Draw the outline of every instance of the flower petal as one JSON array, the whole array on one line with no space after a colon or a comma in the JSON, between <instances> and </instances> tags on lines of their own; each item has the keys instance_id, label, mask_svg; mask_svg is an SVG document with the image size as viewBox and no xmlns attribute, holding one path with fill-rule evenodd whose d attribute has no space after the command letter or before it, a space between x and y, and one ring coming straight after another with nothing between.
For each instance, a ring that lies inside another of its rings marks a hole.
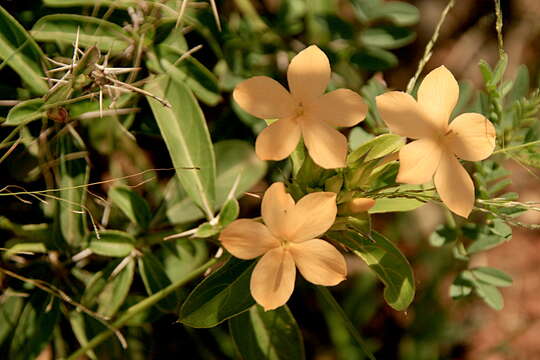
<instances>
[{"instance_id":1,"label":"flower petal","mask_svg":"<svg viewBox=\"0 0 540 360\"><path fill-rule=\"evenodd\" d=\"M329 61L325 53L316 46L312 45L298 53L291 61L289 65L287 74L289 87L293 97L305 105L323 94L330 80L331 71Z\"/></svg>"},{"instance_id":2,"label":"flower petal","mask_svg":"<svg viewBox=\"0 0 540 360\"><path fill-rule=\"evenodd\" d=\"M238 258L247 260L255 258L280 245L280 241L273 236L265 225L250 219L240 219L232 222L221 232L219 238L224 248L234 256Z\"/></svg>"},{"instance_id":3,"label":"flower petal","mask_svg":"<svg viewBox=\"0 0 540 360\"><path fill-rule=\"evenodd\" d=\"M464 113L455 118L450 124L449 128L451 131L447 138L447 142L450 149L459 157L465 160L472 161L480 161L490 156L495 148L495 142L496 132L493 124L482 115L475 113Z\"/></svg>"},{"instance_id":4,"label":"flower petal","mask_svg":"<svg viewBox=\"0 0 540 360\"><path fill-rule=\"evenodd\" d=\"M320 120L304 117L300 123L305 144L308 150L309 154L316 164L323 168L327 169L340 168L345 167L346 163L345 161L347 152L347 140L343 134Z\"/></svg>"},{"instance_id":5,"label":"flower petal","mask_svg":"<svg viewBox=\"0 0 540 360\"><path fill-rule=\"evenodd\" d=\"M473 182L469 175L453 154L444 151L439 166L435 174L434 179L435 186L440 197L444 204L453 212L465 218L469 215L473 207L475 199Z\"/></svg>"},{"instance_id":6,"label":"flower petal","mask_svg":"<svg viewBox=\"0 0 540 360\"><path fill-rule=\"evenodd\" d=\"M314 284L329 286L336 285L345 279L347 274L347 268L344 256L333 246L328 242L318 239L312 240L300 243L291 244L289 249L300 272L305 279Z\"/></svg>"},{"instance_id":7,"label":"flower petal","mask_svg":"<svg viewBox=\"0 0 540 360\"><path fill-rule=\"evenodd\" d=\"M430 138L423 138L412 142L406 145L400 150L399 155L400 165L398 175L396 179L397 182L411 184L422 184L431 181L440 161L442 152L442 146L435 141L437 140Z\"/></svg>"},{"instance_id":8,"label":"flower petal","mask_svg":"<svg viewBox=\"0 0 540 360\"><path fill-rule=\"evenodd\" d=\"M269 230L277 237L282 238L286 238L291 231L289 224L291 215L295 207L295 203L291 195L286 192L284 184L281 182L276 182L269 187L264 194L261 206L261 211L262 217Z\"/></svg>"},{"instance_id":9,"label":"flower petal","mask_svg":"<svg viewBox=\"0 0 540 360\"><path fill-rule=\"evenodd\" d=\"M336 197L336 193L330 192L315 192L307 195L300 199L290 214L289 221L289 227L294 230L289 233L288 240L298 242L312 239L325 233L333 224L335 220L337 212Z\"/></svg>"},{"instance_id":10,"label":"flower petal","mask_svg":"<svg viewBox=\"0 0 540 360\"><path fill-rule=\"evenodd\" d=\"M280 247L269 251L262 257L256 265L253 271L250 282L250 289L253 297L266 311L272 310L285 304L290 297L294 289L296 271L294 261L289 251Z\"/></svg>"},{"instance_id":11,"label":"flower petal","mask_svg":"<svg viewBox=\"0 0 540 360\"><path fill-rule=\"evenodd\" d=\"M355 92L348 89L339 89L325 94L307 107L305 110L307 115L311 118L323 121L330 125L338 127L350 127L355 125L364 120L368 110L368 106L363 100L361 96Z\"/></svg>"},{"instance_id":12,"label":"flower petal","mask_svg":"<svg viewBox=\"0 0 540 360\"><path fill-rule=\"evenodd\" d=\"M258 136L256 140L256 155L262 160L282 160L292 153L296 147L300 139L301 133L300 127L296 121L290 118L283 118L273 123L262 131Z\"/></svg>"},{"instance_id":13,"label":"flower petal","mask_svg":"<svg viewBox=\"0 0 540 360\"><path fill-rule=\"evenodd\" d=\"M422 82L419 87L417 97L420 105L433 120L441 130L446 129L449 118L458 100L459 94L459 87L457 82L451 72L445 66L441 66L429 72Z\"/></svg>"},{"instance_id":14,"label":"flower petal","mask_svg":"<svg viewBox=\"0 0 540 360\"><path fill-rule=\"evenodd\" d=\"M414 139L426 137L432 137L436 136L441 132L433 121L416 101L413 97L406 93L397 91L392 91L383 94L376 97L376 102L378 110L382 119L393 133Z\"/></svg>"},{"instance_id":15,"label":"flower petal","mask_svg":"<svg viewBox=\"0 0 540 360\"><path fill-rule=\"evenodd\" d=\"M233 98L243 110L254 116L265 119L283 118L294 115L298 105L289 92L280 84L276 81L266 76L257 76L241 82L237 85L233 92Z\"/></svg>"}]
</instances>

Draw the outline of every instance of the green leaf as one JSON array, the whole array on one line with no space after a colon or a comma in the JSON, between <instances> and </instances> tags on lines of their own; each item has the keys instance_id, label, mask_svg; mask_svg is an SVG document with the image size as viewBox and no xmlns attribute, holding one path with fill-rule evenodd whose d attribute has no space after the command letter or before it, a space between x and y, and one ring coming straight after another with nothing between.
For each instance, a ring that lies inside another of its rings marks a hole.
<instances>
[{"instance_id":1,"label":"green leaf","mask_svg":"<svg viewBox=\"0 0 540 360\"><path fill-rule=\"evenodd\" d=\"M39 98L24 101L11 108L6 119L6 121L2 124L8 126L18 125L23 123L27 123L41 118L46 115L46 111L42 108L44 104L43 99Z\"/></svg>"},{"instance_id":2,"label":"green leaf","mask_svg":"<svg viewBox=\"0 0 540 360\"><path fill-rule=\"evenodd\" d=\"M114 205L115 205L134 223L138 224L143 229L147 229L152 216L149 205L144 198L134 191L126 187L114 187L109 190L108 194Z\"/></svg>"},{"instance_id":3,"label":"green leaf","mask_svg":"<svg viewBox=\"0 0 540 360\"><path fill-rule=\"evenodd\" d=\"M253 187L263 177L266 172L267 166L266 162L262 161L257 158L252 146L243 141L237 140L226 140L214 144L214 151L216 155L217 172L216 187L216 193L218 208L225 203L227 196L237 181L238 183L234 194L235 198L239 198L247 191ZM192 201L179 191L167 198L168 207L167 212L167 216L172 223L185 223L197 220L204 217L203 213L195 205Z\"/></svg>"},{"instance_id":4,"label":"green leaf","mask_svg":"<svg viewBox=\"0 0 540 360\"><path fill-rule=\"evenodd\" d=\"M116 313L122 305L127 297L132 283L135 270L135 264L133 258L127 258L123 261L114 267L113 271L117 271L117 266L122 266L121 270L116 274L111 273L106 279L106 283L104 287L101 291L98 298L99 307L98 308L98 312L104 316L111 317L116 314Z\"/></svg>"},{"instance_id":5,"label":"green leaf","mask_svg":"<svg viewBox=\"0 0 540 360\"><path fill-rule=\"evenodd\" d=\"M395 49L411 43L416 37L415 33L405 28L387 25L385 26L374 27L363 30L360 35L360 39L364 45L369 46L377 47L385 49Z\"/></svg>"},{"instance_id":6,"label":"green leaf","mask_svg":"<svg viewBox=\"0 0 540 360\"><path fill-rule=\"evenodd\" d=\"M173 282L178 279L182 278L185 274L189 273L204 263L208 258L208 251L206 242L195 239L184 239L173 240L169 240L163 243L156 255L158 256L159 260L168 276Z\"/></svg>"},{"instance_id":7,"label":"green leaf","mask_svg":"<svg viewBox=\"0 0 540 360\"><path fill-rule=\"evenodd\" d=\"M8 337L13 331L17 325L17 321L22 310L24 303L23 298L16 296L7 296L2 300L0 302L0 347Z\"/></svg>"},{"instance_id":8,"label":"green leaf","mask_svg":"<svg viewBox=\"0 0 540 360\"><path fill-rule=\"evenodd\" d=\"M351 153L349 155L347 161L350 165L362 159L365 162L380 158L398 151L405 143L404 138L398 135L392 134L383 134L372 139L364 143Z\"/></svg>"},{"instance_id":9,"label":"green leaf","mask_svg":"<svg viewBox=\"0 0 540 360\"><path fill-rule=\"evenodd\" d=\"M418 9L414 5L399 1L390 1L382 3L384 4L376 9L378 9L376 16L387 18L395 24L401 26L410 26L415 24L419 22L420 17L420 13Z\"/></svg>"},{"instance_id":10,"label":"green leaf","mask_svg":"<svg viewBox=\"0 0 540 360\"><path fill-rule=\"evenodd\" d=\"M159 97L167 99L171 104L170 109L154 99L147 97L160 130L166 144L179 180L188 195L202 210L209 220L214 217L215 199L215 175L216 171L214 154L207 126L202 112L194 96L185 85L171 80L167 77L160 76L146 85L146 90Z\"/></svg>"},{"instance_id":11,"label":"green leaf","mask_svg":"<svg viewBox=\"0 0 540 360\"><path fill-rule=\"evenodd\" d=\"M527 66L522 64L518 68L517 74L513 84L512 89L505 101L509 104L513 104L527 95L529 91L530 83L530 79L529 72Z\"/></svg>"},{"instance_id":12,"label":"green leaf","mask_svg":"<svg viewBox=\"0 0 540 360\"><path fill-rule=\"evenodd\" d=\"M114 257L125 257L129 255L134 248L135 238L131 235L125 232L114 230L99 231L99 240L94 232L88 234L89 247L92 251L94 253L98 255Z\"/></svg>"},{"instance_id":13,"label":"green leaf","mask_svg":"<svg viewBox=\"0 0 540 360\"><path fill-rule=\"evenodd\" d=\"M51 300L51 296L40 290L36 290L27 302L20 317L13 335L9 352L8 359L13 360L22 360L35 359L52 337L54 328L59 320L59 308L57 300Z\"/></svg>"},{"instance_id":14,"label":"green leaf","mask_svg":"<svg viewBox=\"0 0 540 360\"><path fill-rule=\"evenodd\" d=\"M238 218L239 213L240 209L238 201L234 197L226 202L221 211L219 217L219 226L224 227L230 223Z\"/></svg>"},{"instance_id":15,"label":"green leaf","mask_svg":"<svg viewBox=\"0 0 540 360\"><path fill-rule=\"evenodd\" d=\"M455 278L452 284L449 289L449 293L451 297L455 300L463 298L468 296L472 293L474 286L473 281L469 278L462 272Z\"/></svg>"},{"instance_id":16,"label":"green leaf","mask_svg":"<svg viewBox=\"0 0 540 360\"><path fill-rule=\"evenodd\" d=\"M82 312L76 311L75 310L70 312L68 316L71 327L76 338L80 345L83 346L88 343L88 338L86 334L84 315ZM93 350L89 350L86 354L91 360L96 360L98 359Z\"/></svg>"},{"instance_id":17,"label":"green leaf","mask_svg":"<svg viewBox=\"0 0 540 360\"><path fill-rule=\"evenodd\" d=\"M407 212L416 209L425 204L424 202L415 199L401 198L377 198L375 204L368 212L371 214L379 213L398 212Z\"/></svg>"},{"instance_id":18,"label":"green leaf","mask_svg":"<svg viewBox=\"0 0 540 360\"><path fill-rule=\"evenodd\" d=\"M118 25L99 18L94 17L70 14L55 14L43 17L36 22L31 31L32 36L38 41L49 42L58 42L67 45L71 45L75 42L77 35L77 30L80 29L79 40L80 47L90 47L94 45L103 52L109 52L113 55L118 55L124 52L131 44L130 34Z\"/></svg>"},{"instance_id":19,"label":"green leaf","mask_svg":"<svg viewBox=\"0 0 540 360\"><path fill-rule=\"evenodd\" d=\"M0 7L0 59L3 60L0 64L5 63L21 76L22 79L32 92L41 95L48 91L48 86L46 82L42 77L45 76L40 64L41 60L45 58L44 54L39 47L26 31L22 25L1 6Z\"/></svg>"},{"instance_id":20,"label":"green leaf","mask_svg":"<svg viewBox=\"0 0 540 360\"><path fill-rule=\"evenodd\" d=\"M476 268L470 269L476 279L477 280L487 284L499 287L506 287L512 285L513 282L511 277L507 274L501 270L489 267L478 267Z\"/></svg>"},{"instance_id":21,"label":"green leaf","mask_svg":"<svg viewBox=\"0 0 540 360\"><path fill-rule=\"evenodd\" d=\"M229 329L236 347L244 360L258 360L262 359L273 360L300 360L305 358L303 340L299 327L289 309L286 305L278 308L272 311L265 311L262 307L255 305L245 312L233 318L229 322Z\"/></svg>"},{"instance_id":22,"label":"green leaf","mask_svg":"<svg viewBox=\"0 0 540 360\"><path fill-rule=\"evenodd\" d=\"M228 319L245 311L255 304L250 292L249 285L251 275L255 262L253 261L245 261L231 258L228 262L200 283L191 293L182 306L179 315L179 321L188 326L198 328L208 328L213 327Z\"/></svg>"},{"instance_id":23,"label":"green leaf","mask_svg":"<svg viewBox=\"0 0 540 360\"><path fill-rule=\"evenodd\" d=\"M480 282L476 282L476 291L479 296L491 307L496 310L501 310L504 306L504 301L502 296L499 290L495 286L487 284Z\"/></svg>"},{"instance_id":24,"label":"green leaf","mask_svg":"<svg viewBox=\"0 0 540 360\"><path fill-rule=\"evenodd\" d=\"M445 225L439 225L434 232L430 235L429 240L430 244L433 246L439 247L449 243L454 242L457 238L458 233L456 228Z\"/></svg>"},{"instance_id":25,"label":"green leaf","mask_svg":"<svg viewBox=\"0 0 540 360\"><path fill-rule=\"evenodd\" d=\"M158 292L168 286L172 283L166 273L162 264L150 253L146 252L142 257L138 258L138 265L140 273L148 295L152 295ZM177 307L178 299L178 295L174 293L161 300L158 304L159 307L166 312L174 312Z\"/></svg>"},{"instance_id":26,"label":"green leaf","mask_svg":"<svg viewBox=\"0 0 540 360\"><path fill-rule=\"evenodd\" d=\"M392 53L386 50L384 50L378 47L366 47L354 53L351 57L350 61L358 66L363 69L371 71L382 71L397 66L399 61L397 57Z\"/></svg>"},{"instance_id":27,"label":"green leaf","mask_svg":"<svg viewBox=\"0 0 540 360\"><path fill-rule=\"evenodd\" d=\"M213 236L219 233L220 232L220 228L218 226L210 224L209 222L205 222L198 227L196 232L194 235L195 238L208 238Z\"/></svg>"},{"instance_id":28,"label":"green leaf","mask_svg":"<svg viewBox=\"0 0 540 360\"><path fill-rule=\"evenodd\" d=\"M85 159L69 159L69 155L79 150L85 150L77 146L71 135L64 135L59 140L60 163L59 168L60 178L59 187L63 190L59 191L59 196L63 201L58 200L59 224L60 230L67 244L80 246L83 239L87 231L86 214L86 209L84 206L86 199L86 190L82 187L88 183L89 173L89 168Z\"/></svg>"},{"instance_id":29,"label":"green leaf","mask_svg":"<svg viewBox=\"0 0 540 360\"><path fill-rule=\"evenodd\" d=\"M386 302L393 308L399 311L407 309L414 297L415 291L415 284L412 269L407 259L393 243L382 235L374 231L371 232L370 239L351 231L343 231L327 233L329 237L344 244L351 249L374 271L385 286L384 295Z\"/></svg>"}]
</instances>

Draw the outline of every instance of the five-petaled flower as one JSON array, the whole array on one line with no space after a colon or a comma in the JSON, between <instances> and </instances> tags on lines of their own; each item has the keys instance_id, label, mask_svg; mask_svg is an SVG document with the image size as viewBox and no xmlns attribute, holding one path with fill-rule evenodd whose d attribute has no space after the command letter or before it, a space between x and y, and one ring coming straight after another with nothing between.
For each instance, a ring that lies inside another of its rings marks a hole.
<instances>
[{"instance_id":1,"label":"five-petaled flower","mask_svg":"<svg viewBox=\"0 0 540 360\"><path fill-rule=\"evenodd\" d=\"M392 91L379 96L375 99L382 118L392 132L416 140L404 146L399 153L400 164L397 181L409 184L420 184L428 182L433 178L435 186L443 203L452 211L460 216L467 217L473 208L475 198L473 181L456 157L470 161L478 161L489 157L494 150L496 133L492 123L479 113L465 113L458 116L448 125L448 120L457 102L459 95L459 88L454 76L443 65L428 74L418 88L418 101L404 92Z\"/></svg>"},{"instance_id":2,"label":"five-petaled flower","mask_svg":"<svg viewBox=\"0 0 540 360\"><path fill-rule=\"evenodd\" d=\"M234 256L241 259L252 259L263 255L256 265L251 276L250 288L253 298L268 311L283 305L288 301L294 289L296 266L305 279L315 284L328 286L337 284L344 280L347 272L346 263L342 254L329 243L317 238L328 230L335 221L337 210L335 193L325 192L317 192L306 195L295 204L294 200L285 190L284 183L278 182L270 186L263 197L261 211L265 225L250 219L239 219L228 225L221 233L219 238L225 248Z\"/></svg>"},{"instance_id":3,"label":"five-petaled flower","mask_svg":"<svg viewBox=\"0 0 540 360\"><path fill-rule=\"evenodd\" d=\"M242 109L254 116L265 119L279 119L260 133L256 141L256 153L261 160L282 160L292 153L302 136L309 153L315 163L326 169L345 167L345 160L347 152L347 142L345 136L333 127L352 127L364 119L367 111L367 106L358 94L348 89L340 89L324 94L330 79L331 72L328 57L317 47L312 45L297 54L290 63L287 74L290 93L276 81L266 76L257 76L239 83L233 93L233 97Z\"/></svg>"}]
</instances>

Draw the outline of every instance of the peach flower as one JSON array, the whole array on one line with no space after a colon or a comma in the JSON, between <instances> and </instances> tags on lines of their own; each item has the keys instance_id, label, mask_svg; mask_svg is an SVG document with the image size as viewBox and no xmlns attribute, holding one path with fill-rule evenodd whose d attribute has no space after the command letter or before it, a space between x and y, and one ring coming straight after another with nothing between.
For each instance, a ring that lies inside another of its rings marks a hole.
<instances>
[{"instance_id":1,"label":"peach flower","mask_svg":"<svg viewBox=\"0 0 540 360\"><path fill-rule=\"evenodd\" d=\"M347 272L345 259L339 251L329 243L317 238L331 227L335 221L337 210L335 193L325 192L317 192L306 195L295 204L293 198L285 190L284 183L278 182L271 185L264 194L260 211L265 224L249 219L239 219L228 225L221 233L219 238L224 248L237 258L249 260L261 256L253 271L250 282L250 288L253 298L266 310L271 310L283 305L287 302L293 292L297 267L305 279L315 284L328 286L337 284L344 280Z\"/></svg>"},{"instance_id":2,"label":"peach flower","mask_svg":"<svg viewBox=\"0 0 540 360\"><path fill-rule=\"evenodd\" d=\"M472 179L456 157L470 161L479 161L489 157L495 147L495 128L483 115L475 113L461 114L448 125L448 121L459 97L459 86L451 72L442 65L428 74L418 89L418 101L408 94L398 91L393 91L377 96L377 107L384 121L393 132L416 140L404 146L399 153L399 172L396 181L408 184L423 184L433 179L436 189L444 204L453 212L464 217L468 217L474 205L474 185Z\"/></svg>"},{"instance_id":3,"label":"peach flower","mask_svg":"<svg viewBox=\"0 0 540 360\"><path fill-rule=\"evenodd\" d=\"M417 102L408 93L393 91L377 96L376 101L381 117L392 132L415 140L403 147L399 153L400 166L397 178L398 182L410 184L422 184L433 180L442 201L452 212L467 218L474 205L475 198L473 181L456 156L464 160L473 161L483 160L491 155L494 149L496 132L492 123L479 113L465 113L458 116L448 125L449 118L458 100L459 94L458 83L450 72L442 65L428 74L419 87Z\"/></svg>"},{"instance_id":4,"label":"peach flower","mask_svg":"<svg viewBox=\"0 0 540 360\"><path fill-rule=\"evenodd\" d=\"M358 94L348 89L340 89L324 94L330 79L331 72L328 57L316 46L312 45L297 54L290 63L287 74L290 93L276 81L266 76L257 76L239 83L233 93L233 98L242 109L254 116L265 119L279 119L260 133L256 141L256 153L261 160L282 160L293 152L302 136L311 158L320 166L327 169L345 167L345 160L347 152L347 141L344 135L337 131L334 127L351 127L363 120L367 112L367 106Z\"/></svg>"}]
</instances>

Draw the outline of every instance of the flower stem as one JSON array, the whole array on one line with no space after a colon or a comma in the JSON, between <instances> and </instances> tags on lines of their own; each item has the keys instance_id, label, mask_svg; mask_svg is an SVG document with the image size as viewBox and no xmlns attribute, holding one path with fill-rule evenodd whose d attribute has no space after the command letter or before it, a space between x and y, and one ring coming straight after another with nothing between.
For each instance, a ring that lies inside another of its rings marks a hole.
<instances>
[{"instance_id":1,"label":"flower stem","mask_svg":"<svg viewBox=\"0 0 540 360\"><path fill-rule=\"evenodd\" d=\"M158 292L134 305L127 309L115 322L111 324L111 328L117 330L123 326L134 316L140 312L152 306L179 288L203 273L209 268L215 264L219 259L213 258L187 275ZM68 357L67 360L75 360L100 344L114 334L113 330L109 329L100 333L82 347Z\"/></svg>"},{"instance_id":2,"label":"flower stem","mask_svg":"<svg viewBox=\"0 0 540 360\"><path fill-rule=\"evenodd\" d=\"M357 329L328 289L323 286L316 286L323 299L335 310L342 319L346 327L352 336L356 341L359 345L363 353L371 360L376 360L375 356L371 352L367 347Z\"/></svg>"},{"instance_id":3,"label":"flower stem","mask_svg":"<svg viewBox=\"0 0 540 360\"><path fill-rule=\"evenodd\" d=\"M523 144L510 147L502 148L498 150L493 152L492 155L500 153L504 153L517 150L528 147L534 145L538 145L540 144L540 140L535 140L537 141L534 141Z\"/></svg>"}]
</instances>

